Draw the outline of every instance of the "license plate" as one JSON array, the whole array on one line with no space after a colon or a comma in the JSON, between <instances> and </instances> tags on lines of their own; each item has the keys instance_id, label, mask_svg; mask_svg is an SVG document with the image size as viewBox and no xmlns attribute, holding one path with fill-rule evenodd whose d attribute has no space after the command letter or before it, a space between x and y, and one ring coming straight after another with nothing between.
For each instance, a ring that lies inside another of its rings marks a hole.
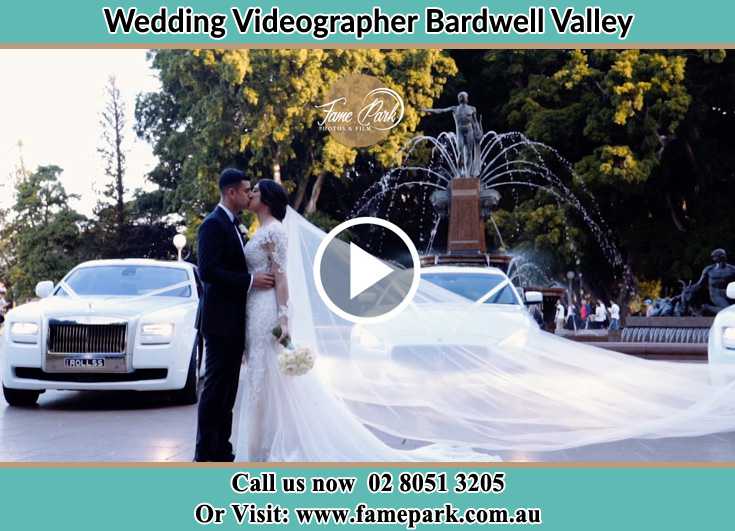
<instances>
[{"instance_id":1,"label":"license plate","mask_svg":"<svg viewBox=\"0 0 735 531\"><path fill-rule=\"evenodd\" d=\"M75 358L64 358L64 364L65 368L72 368L89 369L104 368L105 364L105 359L97 359Z\"/></svg>"}]
</instances>

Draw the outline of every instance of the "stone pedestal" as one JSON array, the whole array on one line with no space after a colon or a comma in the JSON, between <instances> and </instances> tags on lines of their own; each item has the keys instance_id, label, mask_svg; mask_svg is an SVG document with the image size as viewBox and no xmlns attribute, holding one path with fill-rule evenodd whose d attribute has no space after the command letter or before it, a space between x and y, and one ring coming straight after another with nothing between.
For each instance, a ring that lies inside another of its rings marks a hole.
<instances>
[{"instance_id":1,"label":"stone pedestal","mask_svg":"<svg viewBox=\"0 0 735 531\"><path fill-rule=\"evenodd\" d=\"M451 180L450 187L451 204L449 211L448 251L450 255L477 254L486 254L485 230L481 214L480 193L480 180L476 178L459 178Z\"/></svg>"}]
</instances>

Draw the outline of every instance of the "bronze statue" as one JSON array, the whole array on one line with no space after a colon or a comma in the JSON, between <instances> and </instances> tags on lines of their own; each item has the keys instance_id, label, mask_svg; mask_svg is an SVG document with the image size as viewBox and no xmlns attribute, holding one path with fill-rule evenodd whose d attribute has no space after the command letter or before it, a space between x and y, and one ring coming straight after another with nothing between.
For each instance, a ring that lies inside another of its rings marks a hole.
<instances>
[{"instance_id":1,"label":"bronze statue","mask_svg":"<svg viewBox=\"0 0 735 531\"><path fill-rule=\"evenodd\" d=\"M735 266L727 263L727 256L724 249L716 249L712 252L711 257L714 263L704 269L700 278L696 283L680 281L683 289L679 295L669 298L658 299L654 302L652 316L690 316L715 315L719 312L733 303L726 295L727 285L735 280ZM698 293L706 282L708 289L708 302L701 304L694 304Z\"/></svg>"},{"instance_id":2,"label":"bronze statue","mask_svg":"<svg viewBox=\"0 0 735 531\"><path fill-rule=\"evenodd\" d=\"M735 281L735 266L727 263L727 255L725 249L716 249L712 252L711 257L714 263L708 266L704 269L698 282L690 287L695 294L706 282L708 286L710 304L703 304L702 309L705 314L713 315L733 303L726 296L727 287L730 282Z\"/></svg>"},{"instance_id":3,"label":"bronze statue","mask_svg":"<svg viewBox=\"0 0 735 531\"><path fill-rule=\"evenodd\" d=\"M479 177L479 148L482 135L482 130L475 107L468 104L468 93L463 91L458 94L458 105L441 109L421 109L425 112L436 114L451 112L455 122L460 163L460 170L463 174L462 177Z\"/></svg>"}]
</instances>

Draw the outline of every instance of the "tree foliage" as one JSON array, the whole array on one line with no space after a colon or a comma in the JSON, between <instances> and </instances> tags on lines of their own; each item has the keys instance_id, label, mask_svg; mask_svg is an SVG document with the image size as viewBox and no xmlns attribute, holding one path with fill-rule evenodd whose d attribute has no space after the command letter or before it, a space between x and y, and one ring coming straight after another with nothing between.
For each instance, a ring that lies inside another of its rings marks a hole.
<instances>
[{"instance_id":1,"label":"tree foliage","mask_svg":"<svg viewBox=\"0 0 735 531\"><path fill-rule=\"evenodd\" d=\"M417 128L419 121L418 108L429 105L439 95L446 80L456 72L453 60L438 50L297 50L223 50L159 51L151 53L152 65L160 72L162 91L140 96L136 108L138 134L152 143L160 162L150 176L166 193L170 210L185 212L189 221L199 217L216 201L216 178L222 167L229 165L244 167L255 178L280 176L292 193L294 205L313 214L325 179L341 179L360 155L375 163L376 172L399 161L401 148ZM363 150L352 149L338 143L318 127L319 112L314 106L323 100L331 84L340 77L355 71L377 76L388 86L403 95L406 106L405 117L385 141Z\"/></svg>"},{"instance_id":2,"label":"tree foliage","mask_svg":"<svg viewBox=\"0 0 735 531\"><path fill-rule=\"evenodd\" d=\"M723 230L723 223L727 225L725 199L732 194L732 141L725 125L732 125L734 59L721 51L592 50L548 51L457 52L454 57L465 78L458 81L468 87L485 120L486 129L522 131L532 139L546 143L571 162L575 175L566 182L580 198L594 197L590 210L599 210L605 229L618 243L631 269L642 278L663 279L666 286L674 286L678 278L693 278L707 262L710 249L720 246L735 248L731 230ZM544 240L556 240L561 214L566 224L581 228L575 253L582 257L582 266L599 284L613 284L602 272L609 269L605 257L595 250L595 238L585 233L583 220L574 221L574 213L543 193L518 193L500 205L509 212L498 216L501 225L511 217L526 226L516 237L518 245L544 246ZM568 245L559 247L555 255L574 267ZM530 222L543 215L544 223Z\"/></svg>"},{"instance_id":3,"label":"tree foliage","mask_svg":"<svg viewBox=\"0 0 735 531\"><path fill-rule=\"evenodd\" d=\"M17 182L15 203L12 208L12 218L3 229L2 238L11 254L6 273L7 281L12 290L14 300L24 300L33 296L35 285L40 280L58 280L81 259L85 248L82 235L87 220L68 206L69 200L75 196L67 193L59 180L62 169L57 166L43 166L24 176Z\"/></svg>"}]
</instances>

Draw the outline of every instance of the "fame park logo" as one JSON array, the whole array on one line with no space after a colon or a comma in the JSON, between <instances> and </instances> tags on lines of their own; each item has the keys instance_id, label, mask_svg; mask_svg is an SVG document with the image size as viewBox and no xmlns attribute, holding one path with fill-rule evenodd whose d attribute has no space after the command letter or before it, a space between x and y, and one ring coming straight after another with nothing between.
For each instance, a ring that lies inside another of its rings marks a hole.
<instances>
[{"instance_id":1,"label":"fame park logo","mask_svg":"<svg viewBox=\"0 0 735 531\"><path fill-rule=\"evenodd\" d=\"M397 126L403 118L405 109L403 100L400 94L384 85L377 77L361 74L351 74L336 81L330 89L323 104L314 106L323 114L318 121L319 129L328 131L339 142L349 147L365 147L378 143L387 137L390 130Z\"/></svg>"}]
</instances>

